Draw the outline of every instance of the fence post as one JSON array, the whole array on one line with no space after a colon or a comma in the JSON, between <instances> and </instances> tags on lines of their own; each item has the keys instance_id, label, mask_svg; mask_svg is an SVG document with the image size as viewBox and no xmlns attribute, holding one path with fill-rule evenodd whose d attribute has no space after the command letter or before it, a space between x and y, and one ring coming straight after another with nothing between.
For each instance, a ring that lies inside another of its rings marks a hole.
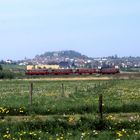
<instances>
[{"instance_id":1,"label":"fence post","mask_svg":"<svg viewBox=\"0 0 140 140\"><path fill-rule=\"evenodd\" d=\"M87 84L87 93L89 90L89 88Z\"/></svg>"},{"instance_id":2,"label":"fence post","mask_svg":"<svg viewBox=\"0 0 140 140\"><path fill-rule=\"evenodd\" d=\"M64 96L64 84L62 82L62 96Z\"/></svg>"},{"instance_id":3,"label":"fence post","mask_svg":"<svg viewBox=\"0 0 140 140\"><path fill-rule=\"evenodd\" d=\"M33 88L33 83L31 81L29 91L29 103L31 107L32 105L32 100Z\"/></svg>"},{"instance_id":4,"label":"fence post","mask_svg":"<svg viewBox=\"0 0 140 140\"><path fill-rule=\"evenodd\" d=\"M103 97L101 93L99 96L99 115L101 121L103 118Z\"/></svg>"},{"instance_id":5,"label":"fence post","mask_svg":"<svg viewBox=\"0 0 140 140\"><path fill-rule=\"evenodd\" d=\"M95 82L94 87L96 90L96 84Z\"/></svg>"},{"instance_id":6,"label":"fence post","mask_svg":"<svg viewBox=\"0 0 140 140\"><path fill-rule=\"evenodd\" d=\"M76 85L75 90L76 94L78 91L78 87Z\"/></svg>"}]
</instances>

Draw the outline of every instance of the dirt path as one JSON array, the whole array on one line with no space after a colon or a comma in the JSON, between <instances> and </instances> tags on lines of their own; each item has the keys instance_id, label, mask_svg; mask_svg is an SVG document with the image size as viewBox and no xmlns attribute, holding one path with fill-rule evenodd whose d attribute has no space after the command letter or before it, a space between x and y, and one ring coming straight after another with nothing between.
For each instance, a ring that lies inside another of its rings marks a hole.
<instances>
[{"instance_id":1,"label":"dirt path","mask_svg":"<svg viewBox=\"0 0 140 140\"><path fill-rule=\"evenodd\" d=\"M21 80L30 81L83 81L96 80L101 80L99 81L106 80L110 80L113 78L109 77L68 77L64 78L41 78L27 79L23 79Z\"/></svg>"}]
</instances>

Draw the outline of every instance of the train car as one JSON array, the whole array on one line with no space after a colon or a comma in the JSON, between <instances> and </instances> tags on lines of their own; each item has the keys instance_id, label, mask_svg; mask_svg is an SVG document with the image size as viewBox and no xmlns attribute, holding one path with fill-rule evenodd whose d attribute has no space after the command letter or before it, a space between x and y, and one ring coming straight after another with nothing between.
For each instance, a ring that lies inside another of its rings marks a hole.
<instances>
[{"instance_id":1,"label":"train car","mask_svg":"<svg viewBox=\"0 0 140 140\"><path fill-rule=\"evenodd\" d=\"M91 69L89 68L82 68L80 69L76 69L75 73L80 75L85 74L96 74L97 72L97 70L92 68Z\"/></svg>"},{"instance_id":2,"label":"train car","mask_svg":"<svg viewBox=\"0 0 140 140\"><path fill-rule=\"evenodd\" d=\"M49 74L52 75L68 75L73 74L73 73L72 69L53 69L49 71Z\"/></svg>"},{"instance_id":3,"label":"train car","mask_svg":"<svg viewBox=\"0 0 140 140\"><path fill-rule=\"evenodd\" d=\"M48 70L43 69L45 70L40 69L36 70L36 69L32 70L27 70L25 74L28 75L32 76L33 75L48 75L49 74Z\"/></svg>"},{"instance_id":4,"label":"train car","mask_svg":"<svg viewBox=\"0 0 140 140\"><path fill-rule=\"evenodd\" d=\"M120 73L119 69L117 68L101 68L99 72L101 74L113 74Z\"/></svg>"},{"instance_id":5,"label":"train car","mask_svg":"<svg viewBox=\"0 0 140 140\"><path fill-rule=\"evenodd\" d=\"M84 74L83 75L85 74L86 75L90 74L88 75L95 74L113 74L120 73L119 69L117 68L106 68L96 69L90 68L92 69L88 68L80 68L78 69L37 69L27 70L25 74L28 75L32 75L30 76L35 75L71 75L73 74L80 75Z\"/></svg>"}]
</instances>

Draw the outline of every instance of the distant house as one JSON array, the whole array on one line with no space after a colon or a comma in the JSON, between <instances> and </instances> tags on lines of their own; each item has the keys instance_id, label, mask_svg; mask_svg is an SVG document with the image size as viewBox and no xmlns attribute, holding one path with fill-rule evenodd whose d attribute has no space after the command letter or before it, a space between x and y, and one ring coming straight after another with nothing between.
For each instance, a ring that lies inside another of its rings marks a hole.
<instances>
[{"instance_id":1,"label":"distant house","mask_svg":"<svg viewBox=\"0 0 140 140\"><path fill-rule=\"evenodd\" d=\"M34 65L27 65L26 68L27 70L31 70L35 68Z\"/></svg>"},{"instance_id":2,"label":"distant house","mask_svg":"<svg viewBox=\"0 0 140 140\"><path fill-rule=\"evenodd\" d=\"M76 67L81 68L85 67L85 61L83 60L76 60L74 64L75 64Z\"/></svg>"},{"instance_id":3,"label":"distant house","mask_svg":"<svg viewBox=\"0 0 140 140\"><path fill-rule=\"evenodd\" d=\"M67 69L71 67L70 66L69 62L67 62L63 61L59 63L59 67L63 69Z\"/></svg>"},{"instance_id":4,"label":"distant house","mask_svg":"<svg viewBox=\"0 0 140 140\"><path fill-rule=\"evenodd\" d=\"M27 62L23 62L18 64L20 66L24 66L29 64Z\"/></svg>"},{"instance_id":5,"label":"distant house","mask_svg":"<svg viewBox=\"0 0 140 140\"><path fill-rule=\"evenodd\" d=\"M35 69L59 69L59 65L35 65Z\"/></svg>"},{"instance_id":6,"label":"distant house","mask_svg":"<svg viewBox=\"0 0 140 140\"><path fill-rule=\"evenodd\" d=\"M9 59L5 61L7 64L12 64L12 60L9 60Z\"/></svg>"},{"instance_id":7,"label":"distant house","mask_svg":"<svg viewBox=\"0 0 140 140\"><path fill-rule=\"evenodd\" d=\"M59 65L27 65L27 70L38 69L59 69Z\"/></svg>"}]
</instances>

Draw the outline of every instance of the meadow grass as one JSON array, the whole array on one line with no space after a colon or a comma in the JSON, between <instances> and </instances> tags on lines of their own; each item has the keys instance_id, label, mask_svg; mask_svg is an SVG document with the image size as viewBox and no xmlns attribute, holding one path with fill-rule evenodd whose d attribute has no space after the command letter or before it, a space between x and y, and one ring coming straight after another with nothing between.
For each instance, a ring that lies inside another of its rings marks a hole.
<instances>
[{"instance_id":1,"label":"meadow grass","mask_svg":"<svg viewBox=\"0 0 140 140\"><path fill-rule=\"evenodd\" d=\"M92 139L99 139L97 140L105 139L110 140L115 139L133 140L140 138L140 85L140 80L121 80L99 81L33 81L33 103L30 107L29 100L29 90L30 82L22 80L6 80L4 81L0 81L0 116L1 114L0 122L1 128L0 139L34 139L54 139L58 140L62 139L74 139L78 140L85 139L89 140ZM100 93L103 95L103 120L101 121L98 116L99 110L98 108L99 104L98 102ZM23 116L30 116L30 119L22 119L17 122L12 120L12 116L18 117ZM39 115L47 116L43 121L41 117L36 117ZM122 119L121 114L130 114ZM62 89L62 83L64 86Z\"/></svg>"}]
</instances>

